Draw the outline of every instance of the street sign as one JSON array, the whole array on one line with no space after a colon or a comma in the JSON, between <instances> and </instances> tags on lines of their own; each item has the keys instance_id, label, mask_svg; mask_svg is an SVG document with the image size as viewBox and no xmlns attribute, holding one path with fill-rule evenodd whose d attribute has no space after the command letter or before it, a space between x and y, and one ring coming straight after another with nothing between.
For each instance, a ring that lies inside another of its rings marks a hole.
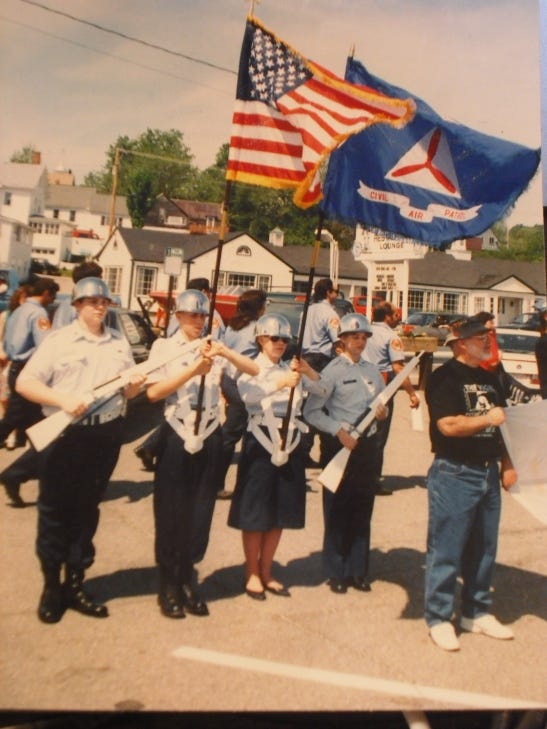
<instances>
[{"instance_id":1,"label":"street sign","mask_svg":"<svg viewBox=\"0 0 547 729\"><path fill-rule=\"evenodd\" d=\"M171 276L179 276L182 271L184 252L182 248L176 248L168 247L165 249L164 268L165 274Z\"/></svg>"}]
</instances>

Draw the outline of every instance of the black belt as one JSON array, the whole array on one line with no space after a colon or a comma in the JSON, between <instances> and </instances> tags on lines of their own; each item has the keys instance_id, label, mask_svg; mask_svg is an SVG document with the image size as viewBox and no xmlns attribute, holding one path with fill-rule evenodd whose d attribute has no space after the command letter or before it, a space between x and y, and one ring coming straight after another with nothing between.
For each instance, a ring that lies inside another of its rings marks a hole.
<instances>
[{"instance_id":1,"label":"black belt","mask_svg":"<svg viewBox=\"0 0 547 729\"><path fill-rule=\"evenodd\" d=\"M442 458L467 467L476 468L487 468L491 465L498 462L500 459L500 457L495 457L473 461L467 460L462 460L446 456L438 455L437 458Z\"/></svg>"}]
</instances>

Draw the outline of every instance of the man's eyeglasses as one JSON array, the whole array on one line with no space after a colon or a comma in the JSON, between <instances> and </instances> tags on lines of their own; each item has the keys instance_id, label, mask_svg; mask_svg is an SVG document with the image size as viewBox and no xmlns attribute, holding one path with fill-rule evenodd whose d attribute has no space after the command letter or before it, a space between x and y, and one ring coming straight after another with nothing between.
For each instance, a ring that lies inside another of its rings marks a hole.
<instances>
[{"instance_id":1,"label":"man's eyeglasses","mask_svg":"<svg viewBox=\"0 0 547 729\"><path fill-rule=\"evenodd\" d=\"M270 336L270 340L274 343L281 341L286 344L288 344L290 340L289 339L289 338L278 336Z\"/></svg>"}]
</instances>

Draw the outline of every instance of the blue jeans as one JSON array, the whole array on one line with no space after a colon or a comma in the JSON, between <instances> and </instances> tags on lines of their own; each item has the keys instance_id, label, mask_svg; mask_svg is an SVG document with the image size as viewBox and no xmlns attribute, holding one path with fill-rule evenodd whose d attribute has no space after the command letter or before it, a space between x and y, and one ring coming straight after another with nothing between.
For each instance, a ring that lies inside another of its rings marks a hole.
<instances>
[{"instance_id":1,"label":"blue jeans","mask_svg":"<svg viewBox=\"0 0 547 729\"><path fill-rule=\"evenodd\" d=\"M453 618L457 579L461 575L463 583L462 594L462 615L470 619L489 612L491 602L490 587L496 556L501 500L498 463L494 461L487 466L474 466L443 458L435 458L429 470L427 481L429 508L425 586L425 619L429 627Z\"/></svg>"}]
</instances>

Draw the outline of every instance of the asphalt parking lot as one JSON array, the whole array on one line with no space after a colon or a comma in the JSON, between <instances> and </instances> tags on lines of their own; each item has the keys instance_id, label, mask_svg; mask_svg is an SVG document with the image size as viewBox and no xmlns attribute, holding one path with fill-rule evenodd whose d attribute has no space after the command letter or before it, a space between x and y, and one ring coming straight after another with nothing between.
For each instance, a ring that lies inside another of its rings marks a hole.
<instances>
[{"instance_id":1,"label":"asphalt parking lot","mask_svg":"<svg viewBox=\"0 0 547 729\"><path fill-rule=\"evenodd\" d=\"M198 570L202 593L209 603L210 617L171 621L161 616L155 600L156 574L153 557L152 480L132 451L159 418L159 410L141 402L132 411L125 445L101 511L96 561L87 576L90 590L109 604L110 618L98 622L69 610L58 625L42 625L35 616L42 582L34 553L36 481L23 486L22 495L31 504L25 509L12 509L0 493L2 579L0 583L0 624L2 647L0 670L0 706L4 711L183 712L300 712L336 712L467 711L538 708L547 706L545 645L547 636L546 563L546 528L509 495L505 493L493 608L500 619L513 627L516 639L505 642L465 633L461 638L462 650L456 654L443 653L431 643L421 615L427 506L424 478L431 459L427 431L412 431L406 395L400 393L386 455L385 472L394 495L377 498L373 520L372 592L335 595L325 586L321 572L322 513L320 488L310 470L306 529L284 533L277 555L277 576L291 588L291 599L269 596L263 604L249 599L243 592L243 561L240 534L226 525L229 502L217 501L209 550ZM0 451L1 469L21 452ZM233 483L236 468L230 467L229 484Z\"/></svg>"}]
</instances>

